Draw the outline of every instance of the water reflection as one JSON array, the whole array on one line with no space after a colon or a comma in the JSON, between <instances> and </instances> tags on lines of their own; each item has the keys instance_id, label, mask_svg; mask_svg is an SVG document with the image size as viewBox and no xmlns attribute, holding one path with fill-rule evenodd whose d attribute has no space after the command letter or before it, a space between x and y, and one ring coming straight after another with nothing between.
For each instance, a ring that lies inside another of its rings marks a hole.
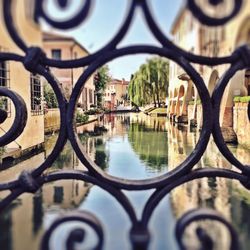
<instances>
[{"instance_id":1,"label":"water reflection","mask_svg":"<svg viewBox=\"0 0 250 250\"><path fill-rule=\"evenodd\" d=\"M110 174L127 178L146 178L161 174L172 169L182 162L193 151L200 134L196 131L190 131L186 128L174 127L163 118L151 118L142 114L132 114L130 115L108 115L99 123L94 123L77 128L85 150L90 156L102 169ZM29 194L23 195L13 202L9 208L0 215L0 249L14 250L39 249L39 243L42 235L54 218L64 211L75 208L91 211L103 222L106 232L105 249L129 249L127 232L131 226L126 215L115 199L105 192L84 182L69 180L67 181L59 181L45 185L35 195ZM150 224L150 229L152 233L152 242L149 249L177 249L173 237L173 230L176 218L180 217L187 210L198 207L211 207L221 212L234 225L240 236L245 249L250 249L250 221L247 216L250 211L250 194L239 183L221 178L213 179L204 178L187 183L176 189L168 196L164 198L157 208ZM43 161L49 153L56 137L50 137L46 147L47 151L39 154L11 168L0 173L0 181L12 180L21 170L33 168ZM223 158L211 140L204 155L196 167L215 167L233 169L235 168ZM68 142L56 162L52 166L51 170L64 169L84 169ZM203 223L215 238L220 238L217 249L225 249L229 242L227 233L218 225ZM146 199L152 191L144 192L126 192L139 214ZM250 164L250 155L248 150L238 146L230 145L230 149L235 153L240 160ZM4 197L5 193L0 193L0 198ZM192 235L192 230L188 230L188 235ZM189 241L194 242L192 247L195 247L195 241Z\"/></svg>"},{"instance_id":2,"label":"water reflection","mask_svg":"<svg viewBox=\"0 0 250 250\"><path fill-rule=\"evenodd\" d=\"M101 124L101 126L105 128L98 134L96 132L95 136L87 130L81 130L85 134L79 135L85 150L94 161L103 169L107 172L118 177L134 179L141 179L161 174L167 171L168 167L168 146L167 123L165 118L159 118L145 117L143 114L117 115L110 114L105 116ZM94 131L98 130L94 126Z\"/></svg>"}]
</instances>

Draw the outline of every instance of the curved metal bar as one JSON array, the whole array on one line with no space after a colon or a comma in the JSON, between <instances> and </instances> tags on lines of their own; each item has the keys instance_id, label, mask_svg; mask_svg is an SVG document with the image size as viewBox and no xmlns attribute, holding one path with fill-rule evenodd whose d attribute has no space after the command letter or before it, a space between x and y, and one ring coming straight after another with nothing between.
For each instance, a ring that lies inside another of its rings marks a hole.
<instances>
[{"instance_id":1,"label":"curved metal bar","mask_svg":"<svg viewBox=\"0 0 250 250\"><path fill-rule=\"evenodd\" d=\"M0 61L13 61L22 62L24 59L24 57L13 53L1 52L0 55Z\"/></svg>"},{"instance_id":2,"label":"curved metal bar","mask_svg":"<svg viewBox=\"0 0 250 250\"><path fill-rule=\"evenodd\" d=\"M11 202L12 202L23 193L24 193L23 190L19 189L15 189L17 190L11 190L11 193L6 197L0 201L0 212L2 212L5 208L9 206Z\"/></svg>"},{"instance_id":3,"label":"curved metal bar","mask_svg":"<svg viewBox=\"0 0 250 250\"><path fill-rule=\"evenodd\" d=\"M106 53L101 58L90 65L78 80L73 90L68 107L67 120L68 136L72 146L81 162L87 167L91 174L107 182L116 186L116 187L131 190L138 190L155 188L166 185L174 179L179 177L191 170L193 166L197 163L204 152L208 143L212 127L212 108L209 94L201 77L185 59L181 57L176 57L176 54L170 50L149 46L132 46ZM161 176L146 180L126 180L116 177L111 176L103 172L84 152L80 141L75 131L73 123L71 122L74 118L74 112L78 97L86 81L95 71L99 67L100 67L109 61L122 56L136 54L138 53L144 53L155 54L166 57L174 61L182 67L190 76L197 88L202 101L203 113L203 126L199 140L194 150L183 163L173 170Z\"/></svg>"},{"instance_id":4,"label":"curved metal bar","mask_svg":"<svg viewBox=\"0 0 250 250\"><path fill-rule=\"evenodd\" d=\"M4 19L5 25L9 34L12 39L16 44L19 48L25 52L27 50L27 46L26 44L20 36L15 26L11 11L13 6L13 0L3 0L3 5Z\"/></svg>"},{"instance_id":5,"label":"curved metal bar","mask_svg":"<svg viewBox=\"0 0 250 250\"><path fill-rule=\"evenodd\" d=\"M210 26L217 26L222 25L226 23L234 17L240 12L243 2L243 0L234 0L234 6L230 14L229 15L222 18L209 17L209 16L205 14L201 8L200 8L195 0L188 0L187 2L187 6L195 17L203 24ZM219 1L215 1L215 3L217 2Z\"/></svg>"},{"instance_id":6,"label":"curved metal bar","mask_svg":"<svg viewBox=\"0 0 250 250\"><path fill-rule=\"evenodd\" d=\"M59 61L47 58L41 49L37 47L28 47L18 32L13 19L13 0L4 0L3 5L5 25L11 37L18 47L26 53L25 57L12 53L0 53L0 61L10 60L21 62L28 71L39 74L45 78L52 87L58 101L60 113L60 127L58 139L51 153L40 166L35 166L31 172L23 171L16 180L0 184L0 190L10 190L10 194L0 201L0 210L2 210L21 194L26 193L34 193L46 183L57 180L68 179L75 179L93 183L106 191L116 199L128 215L131 221L130 239L134 249L147 249L150 239L150 234L148 228L148 224L153 212L163 197L176 187L193 180L206 177L220 177L238 180L246 188L250 189L250 168L235 158L225 144L220 128L219 120L221 99L228 83L237 70L250 67L250 52L249 47L245 46L238 49L232 55L218 58L213 58L195 55L180 48L169 40L161 31L153 17L147 1L137 0L131 0L126 17L118 31L111 41L98 51L83 58L73 60ZM158 177L142 180L128 180L112 176L102 171L84 152L80 141L75 130L73 122L77 100L88 78L100 67L112 60L127 55L134 55L139 53L155 54L172 60L184 69L194 83L197 89L202 102L203 114L203 125L199 140L193 152L179 165L173 170ZM149 46L133 46L117 49L117 46L124 37L129 29L137 7L142 9L149 29L164 48ZM240 173L225 169L206 168L193 170L194 166L201 158L207 146L212 131L216 145L222 154L236 167L243 172ZM16 109L15 121L7 134L0 138L0 146L5 145L22 133L27 119L27 113L25 104L21 97L14 92L0 87L0 94L7 96L13 101ZM87 167L88 172L74 170L57 172L44 175L45 170L51 167L66 143L68 138L80 161ZM56 79L49 71L48 66L60 68L69 68L82 67L88 65L84 73L78 79L68 103ZM204 81L197 71L192 67L191 63L213 66L223 64L232 64L216 86L211 99ZM81 215L73 213L57 220L45 234L42 244L42 249L48 249L48 242L55 228L65 222L79 219L93 227L99 238L98 249L103 243L103 230L98 220L93 216L85 213ZM42 17L51 25L58 28L65 29L77 26L88 16L92 1L86 0L81 10L77 14L67 21L59 22L50 19L43 8L43 1L36 0L36 18ZM233 10L228 16L218 19L206 16L194 0L188 0L188 6L195 16L203 23L214 26L223 24L236 15L240 10L243 0L235 0ZM146 190L152 188L156 189L147 202L144 208L141 221L137 219L135 211L130 201L121 189L132 190ZM217 214L204 211L201 212L191 212L183 217L176 228L179 242L186 225L197 219L204 218L217 219L225 224L223 219L218 219ZM84 231L76 229L72 231L67 240L67 248L73 248L76 241L81 242L84 237ZM232 238L233 249L238 249L236 233ZM62 9L69 4L67 0L57 0ZM222 0L209 0L215 5ZM5 120L3 112L1 121ZM203 238L207 236L200 234Z\"/></svg>"},{"instance_id":7,"label":"curved metal bar","mask_svg":"<svg viewBox=\"0 0 250 250\"><path fill-rule=\"evenodd\" d=\"M96 246L92 249L98 250L102 249L103 246L104 236L103 228L100 221L93 214L86 211L77 211L73 212L69 212L62 216L56 219L45 233L42 239L40 249L43 250L47 250L52 249L49 247L50 237L51 239L53 233L56 229L58 227L62 224L73 221L82 222L85 224L89 225L95 232L98 237L98 242ZM67 249L74 249L74 243L84 241L84 229L80 228L82 229L72 230L67 240Z\"/></svg>"},{"instance_id":8,"label":"curved metal bar","mask_svg":"<svg viewBox=\"0 0 250 250\"><path fill-rule=\"evenodd\" d=\"M127 32L131 24L134 14L137 2L133 0L130 5L127 16L126 17L123 23L117 33L111 40L109 43L102 48L96 52L92 54L82 58L71 60L57 60L46 58L43 60L44 64L45 64L52 67L65 68L72 68L85 66L91 63L95 60L102 56L104 52L106 52L115 49L119 42L123 39Z\"/></svg>"},{"instance_id":9,"label":"curved metal bar","mask_svg":"<svg viewBox=\"0 0 250 250\"><path fill-rule=\"evenodd\" d=\"M43 18L49 24L55 28L60 29L66 30L69 29L76 27L79 25L88 17L91 7L93 1L91 0L85 0L85 2L80 9L77 14L70 19L65 21L56 21L50 18L46 13L46 11L44 11L44 1L42 0L36 0L35 13L35 19L37 22L39 18ZM60 7L66 8L69 3L67 2L60 4Z\"/></svg>"},{"instance_id":10,"label":"curved metal bar","mask_svg":"<svg viewBox=\"0 0 250 250\"><path fill-rule=\"evenodd\" d=\"M194 170L188 174L181 177L177 179L168 185L160 189L158 189L151 195L146 204L143 211L142 218L142 223L145 227L148 225L149 221L152 216L152 214L159 203L162 199L164 197L168 194L174 189L179 186L190 181L206 177L221 177L223 178L239 180L241 182L245 182L249 179L247 177L239 173L229 170L225 169L211 168L205 168L201 169L198 169Z\"/></svg>"},{"instance_id":11,"label":"curved metal bar","mask_svg":"<svg viewBox=\"0 0 250 250\"><path fill-rule=\"evenodd\" d=\"M4 146L15 140L23 131L26 125L27 119L27 110L26 105L23 99L19 94L4 87L0 87L0 96L4 96L10 98L14 104L16 112L15 113L15 118L12 125L8 131L2 136L0 138L0 147Z\"/></svg>"},{"instance_id":12,"label":"curved metal bar","mask_svg":"<svg viewBox=\"0 0 250 250\"><path fill-rule=\"evenodd\" d=\"M241 70L247 67L249 68L250 62L248 66L244 60L245 59L242 59L232 65L231 66L225 73L219 81L215 88L213 93L212 98L214 113L214 117L213 132L212 132L214 140L218 148L225 158L236 167L245 173L245 174L250 175L250 166L245 165L243 164L237 159L235 157L232 153L228 148L224 140L220 127L220 108L222 97L224 93L225 89L233 75L239 70ZM239 51L244 50L243 53L245 54L244 52L246 48L244 47L240 47L242 48L237 49L235 53L239 53Z\"/></svg>"},{"instance_id":13,"label":"curved metal bar","mask_svg":"<svg viewBox=\"0 0 250 250\"><path fill-rule=\"evenodd\" d=\"M11 181L4 183L0 183L0 191L9 190L13 189L14 188L18 187L18 180L13 180L15 181Z\"/></svg>"},{"instance_id":14,"label":"curved metal bar","mask_svg":"<svg viewBox=\"0 0 250 250\"><path fill-rule=\"evenodd\" d=\"M133 207L126 195L120 190L115 188L112 186L93 177L86 172L77 170L60 170L62 171L54 172L49 174L36 177L36 178L32 177L32 173L28 173L28 181L26 177L25 184L22 180L22 185L19 181L15 181L16 186L11 186L12 193L4 199L0 201L0 211L6 208L12 201L25 192L29 192L26 187L33 183L32 182L36 184L36 190L31 190L31 192L35 192L46 183L48 183L60 180L79 180L94 184L106 191L114 197L123 208L126 213L129 217L131 221L132 225L137 223L137 218ZM22 172L21 176L24 174ZM19 176L19 180L21 179Z\"/></svg>"},{"instance_id":15,"label":"curved metal bar","mask_svg":"<svg viewBox=\"0 0 250 250\"><path fill-rule=\"evenodd\" d=\"M43 68L42 66L38 66L37 69L38 74L39 74L45 78L51 86L56 96L58 102L58 106L60 111L60 127L57 141L50 155L46 158L45 162L40 165L39 167L32 171L32 175L33 177L37 177L43 173L47 168L51 167L52 164L56 159L62 150L67 140L67 135L65 123L66 123L67 101L65 97L62 93L61 88L58 82L54 76L48 71Z\"/></svg>"},{"instance_id":16,"label":"curved metal bar","mask_svg":"<svg viewBox=\"0 0 250 250\"><path fill-rule=\"evenodd\" d=\"M120 190L99 179L92 176L88 173L83 171L75 170L73 171L62 171L53 173L43 176L39 178L40 186L44 183L46 183L58 180L67 179L72 179L85 181L93 184L98 186L109 193L110 194L119 202L124 209L124 210L128 215L131 220L132 223L135 223L137 220L136 215L134 209L126 195Z\"/></svg>"},{"instance_id":17,"label":"curved metal bar","mask_svg":"<svg viewBox=\"0 0 250 250\"><path fill-rule=\"evenodd\" d=\"M210 220L217 221L221 223L227 228L229 232L231 237L231 241L230 250L238 250L241 248L240 247L237 234L232 225L219 214L218 212L211 209L199 208L201 209L195 209L191 210L186 213L180 218L178 220L176 226L175 235L178 243L181 250L185 250L187 249L183 241L183 235L187 226L194 222L202 220ZM204 232L201 232L201 228L197 232L199 238L201 242L202 247L205 247L201 249L210 249L206 244L208 240L207 235L204 235ZM213 249L213 247L210 248ZM198 232L200 231L201 233Z\"/></svg>"},{"instance_id":18,"label":"curved metal bar","mask_svg":"<svg viewBox=\"0 0 250 250\"><path fill-rule=\"evenodd\" d=\"M182 49L169 40L168 37L164 35L164 34L156 23L153 17L149 7L147 1L141 1L141 5L148 27L152 33L157 39L164 47L175 51L175 53L180 55L184 57L191 62L196 63L203 65L213 66L228 63L232 63L237 61L239 57L235 54L229 56L221 57L214 57L212 58L194 54L186 51Z\"/></svg>"}]
</instances>

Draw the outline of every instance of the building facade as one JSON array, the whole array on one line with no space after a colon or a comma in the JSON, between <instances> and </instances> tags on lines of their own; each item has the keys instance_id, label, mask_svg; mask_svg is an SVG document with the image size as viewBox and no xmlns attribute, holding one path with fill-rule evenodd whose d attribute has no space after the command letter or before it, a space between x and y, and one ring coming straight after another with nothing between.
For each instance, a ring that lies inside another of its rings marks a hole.
<instances>
[{"instance_id":1,"label":"building facade","mask_svg":"<svg viewBox=\"0 0 250 250\"><path fill-rule=\"evenodd\" d=\"M129 82L124 79L121 80L117 79L112 79L107 85L104 92L104 107L111 110L117 109L117 107L124 107L129 105L128 98L128 88Z\"/></svg>"},{"instance_id":2,"label":"building facade","mask_svg":"<svg viewBox=\"0 0 250 250\"><path fill-rule=\"evenodd\" d=\"M52 34L47 32L43 32L43 47L45 52L48 57L58 60L71 60L84 57L89 54L87 50L73 38L57 34ZM65 95L68 100L70 96L75 84L85 69L84 67L78 67L80 68L66 69L51 68L51 71L55 76L61 84ZM84 85L82 92L79 97L78 102L78 106L83 108L85 110L89 109L91 106L96 104L95 97L95 92L94 79L92 75Z\"/></svg>"},{"instance_id":3,"label":"building facade","mask_svg":"<svg viewBox=\"0 0 250 250\"><path fill-rule=\"evenodd\" d=\"M22 134L14 141L2 148L1 160L8 157L18 157L26 152L28 152L35 148L42 147L44 140L44 118L42 100L42 83L40 75L34 75L27 71L22 64L12 61L0 61L0 85L18 93L25 101L28 113L27 122L26 126ZM21 0L15 3L13 10L16 18L15 21L19 32L29 46L42 46L42 33L38 24L34 22L33 18L28 11L29 1ZM0 43L0 51L7 51L19 54L24 54L15 44L10 37L4 24L3 15L3 1L0 1L0 10L1 14L0 31L1 36ZM7 111L8 115L7 119L0 125L0 137L10 129L15 117L15 108L12 101L5 97L0 97L0 103L1 109ZM39 133L36 131L42 131Z\"/></svg>"},{"instance_id":4,"label":"building facade","mask_svg":"<svg viewBox=\"0 0 250 250\"><path fill-rule=\"evenodd\" d=\"M168 113L169 117L177 122L188 122L188 116L187 103L193 100L197 99L197 92L190 78L180 66L172 61L170 61L169 66L169 96ZM179 13L172 27L171 32L173 36L173 41L174 43L187 51L198 54L200 54L200 42L199 37L200 27L199 23L195 20L190 12L184 8L182 8ZM199 67L195 65L195 69L199 71Z\"/></svg>"},{"instance_id":5,"label":"building facade","mask_svg":"<svg viewBox=\"0 0 250 250\"><path fill-rule=\"evenodd\" d=\"M210 27L200 24L186 8L182 8L172 27L172 34L174 38L174 43L186 50L201 55L211 57L220 57L230 55L239 45L250 43L250 0L245 0L240 14L238 15L226 25L222 27ZM202 125L202 111L199 97L194 84L186 74L175 64L171 61L170 66L170 75L169 102L168 113L170 118L177 122L189 122L192 124L197 124L200 128ZM233 110L234 102L233 100L235 96L250 96L250 89L249 68L236 73L231 79L224 93L221 105L220 119L220 123L224 137L230 141L230 136L234 141L233 120ZM203 78L211 96L217 83L229 66L228 65L210 66L193 65ZM220 12L224 13L230 10L230 6L222 3L218 5L215 9L210 9L210 14L215 15ZM207 6L208 11L211 7Z\"/></svg>"}]
</instances>

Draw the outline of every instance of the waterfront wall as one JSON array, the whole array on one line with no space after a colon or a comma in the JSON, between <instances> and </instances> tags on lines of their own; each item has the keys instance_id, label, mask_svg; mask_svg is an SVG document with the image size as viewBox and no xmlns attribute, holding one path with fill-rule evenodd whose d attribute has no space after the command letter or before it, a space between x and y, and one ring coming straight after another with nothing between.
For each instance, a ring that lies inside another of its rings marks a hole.
<instances>
[{"instance_id":1,"label":"waterfront wall","mask_svg":"<svg viewBox=\"0 0 250 250\"><path fill-rule=\"evenodd\" d=\"M60 112L58 108L53 108L55 109L48 109L45 115L44 116L44 133L46 134L50 134L59 130L60 126ZM89 118L85 125L81 124L82 125L77 124L77 127L79 127L79 129L77 129L77 133L81 133L83 129L81 128L85 128L87 124L89 125L87 127L91 126L92 128L89 130L94 130L94 126L97 124L93 122L98 120L98 116L96 115L89 115ZM93 123L92 125L91 125L88 124Z\"/></svg>"},{"instance_id":2,"label":"waterfront wall","mask_svg":"<svg viewBox=\"0 0 250 250\"><path fill-rule=\"evenodd\" d=\"M233 112L230 108L226 109L227 113L227 119L224 119L224 125L222 130L224 139L227 141L233 137L235 137L236 136L232 134L236 134L239 145L240 144L249 148L250 148L250 133L247 133L247 131L250 131L249 110L250 106L249 103L235 103L235 107L234 105ZM194 112L195 105L193 104L189 104L188 107L188 117L189 125L196 125L200 129L202 126L202 107L199 103L196 107L196 111ZM229 124L233 123L233 129L227 130L227 128L231 128ZM237 139L235 138L234 142Z\"/></svg>"},{"instance_id":3,"label":"waterfront wall","mask_svg":"<svg viewBox=\"0 0 250 250\"><path fill-rule=\"evenodd\" d=\"M250 148L250 133L247 131L250 131L250 124L248 112L249 112L248 109L250 108L249 103L235 103L235 105L233 109L233 126L234 130L237 135L238 142L243 145Z\"/></svg>"},{"instance_id":4,"label":"waterfront wall","mask_svg":"<svg viewBox=\"0 0 250 250\"><path fill-rule=\"evenodd\" d=\"M202 105L200 104L194 105L196 104L189 104L187 109L188 111L188 123L193 126L194 125L198 125L196 126L200 129L202 126Z\"/></svg>"},{"instance_id":5,"label":"waterfront wall","mask_svg":"<svg viewBox=\"0 0 250 250\"><path fill-rule=\"evenodd\" d=\"M58 108L54 108L56 109L48 109L48 110L44 117L44 128L45 134L46 134L52 133L59 130L60 124L60 113Z\"/></svg>"}]
</instances>

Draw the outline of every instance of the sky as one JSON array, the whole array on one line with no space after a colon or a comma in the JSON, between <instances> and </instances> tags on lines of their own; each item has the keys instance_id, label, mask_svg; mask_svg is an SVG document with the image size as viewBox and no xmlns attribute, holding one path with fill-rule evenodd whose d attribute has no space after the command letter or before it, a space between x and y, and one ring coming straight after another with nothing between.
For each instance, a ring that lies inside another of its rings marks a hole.
<instances>
[{"instance_id":1,"label":"sky","mask_svg":"<svg viewBox=\"0 0 250 250\"><path fill-rule=\"evenodd\" d=\"M130 1L128 0L95 0L93 7L89 16L79 27L71 31L58 31L65 35L71 35L91 53L97 51L109 42L119 29L126 15ZM177 14L180 7L184 0L149 0L152 12L154 15L157 22L164 33L168 35L172 24ZM145 44L150 45L160 45L151 33L145 24L144 18L141 11L137 11L129 30L125 37L118 46L119 48L131 45ZM151 56L143 53L138 55L126 56L116 59L108 64L109 66L112 77L119 79L125 78L126 80L130 80L130 75L134 73L139 67L143 63ZM81 5L81 1L77 0L70 0L72 2L67 10L67 15L56 6L55 1L51 0L47 0L47 6L49 15L54 18L66 18L79 9ZM59 32L44 23L45 29L53 32Z\"/></svg>"}]
</instances>

